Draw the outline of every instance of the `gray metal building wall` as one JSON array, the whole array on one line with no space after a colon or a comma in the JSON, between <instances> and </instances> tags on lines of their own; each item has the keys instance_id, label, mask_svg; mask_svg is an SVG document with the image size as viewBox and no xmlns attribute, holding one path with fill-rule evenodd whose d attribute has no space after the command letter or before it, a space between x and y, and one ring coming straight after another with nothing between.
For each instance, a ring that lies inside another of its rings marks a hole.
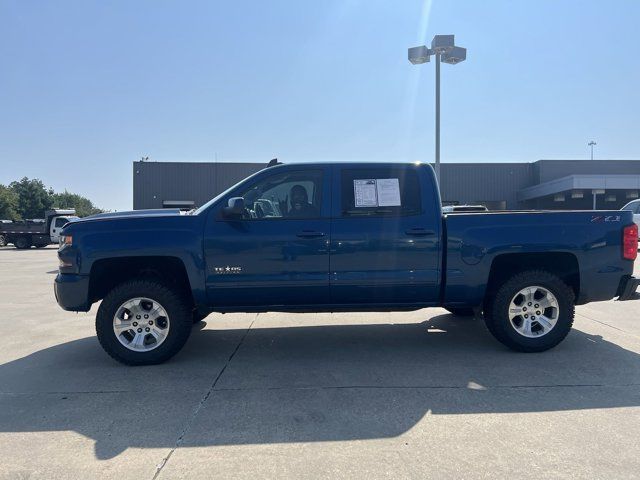
<instances>
[{"instance_id":1,"label":"gray metal building wall","mask_svg":"<svg viewBox=\"0 0 640 480\"><path fill-rule=\"evenodd\" d=\"M443 163L441 167L441 195L444 204L454 203L461 204L483 204L504 202L504 207L493 206L490 208L501 208L514 209L518 208L516 192L521 189L532 185L532 165L528 163L459 163L451 164Z\"/></svg>"},{"instance_id":2,"label":"gray metal building wall","mask_svg":"<svg viewBox=\"0 0 640 480\"><path fill-rule=\"evenodd\" d=\"M517 192L527 187L575 174L617 174L640 175L640 160L541 160L533 163L445 163L441 165L443 202L462 204L484 203L492 209L543 208L589 208L586 200L582 203L571 200L563 203L555 203L552 198L544 198L526 202L517 202ZM163 201L192 201L199 207L225 189L266 166L266 163L237 163L133 162L133 209L163 208Z\"/></svg>"},{"instance_id":3,"label":"gray metal building wall","mask_svg":"<svg viewBox=\"0 0 640 480\"><path fill-rule=\"evenodd\" d=\"M221 162L217 163L155 162L133 162L133 209L163 208L163 201L194 201L196 207L202 205L222 191L266 166L266 163L241 163Z\"/></svg>"}]
</instances>

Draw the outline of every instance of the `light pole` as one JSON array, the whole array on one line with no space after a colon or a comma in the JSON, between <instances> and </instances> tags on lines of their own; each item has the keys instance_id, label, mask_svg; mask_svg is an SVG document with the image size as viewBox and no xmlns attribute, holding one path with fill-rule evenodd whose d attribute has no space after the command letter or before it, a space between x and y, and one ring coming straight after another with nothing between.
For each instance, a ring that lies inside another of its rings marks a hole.
<instances>
[{"instance_id":1,"label":"light pole","mask_svg":"<svg viewBox=\"0 0 640 480\"><path fill-rule=\"evenodd\" d=\"M454 45L454 35L435 35L432 40L430 49L424 46L413 47L408 49L408 58L411 63L415 65L429 62L431 55L435 55L436 64L435 71L436 77L435 94L435 171L438 183L440 186L440 65L441 61L445 63L454 64L460 63L466 59L466 48L458 47Z\"/></svg>"},{"instance_id":2,"label":"light pole","mask_svg":"<svg viewBox=\"0 0 640 480\"><path fill-rule=\"evenodd\" d=\"M588 143L588 147L589 145L591 149L591 160L595 159L594 158L593 154L594 150L594 146L598 144L593 140Z\"/></svg>"}]
</instances>

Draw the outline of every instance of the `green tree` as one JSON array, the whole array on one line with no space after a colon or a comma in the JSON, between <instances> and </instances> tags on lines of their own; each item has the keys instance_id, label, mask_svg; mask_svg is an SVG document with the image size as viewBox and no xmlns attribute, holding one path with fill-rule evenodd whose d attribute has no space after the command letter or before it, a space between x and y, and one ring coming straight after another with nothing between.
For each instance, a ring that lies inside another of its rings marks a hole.
<instances>
[{"instance_id":1,"label":"green tree","mask_svg":"<svg viewBox=\"0 0 640 480\"><path fill-rule=\"evenodd\" d=\"M63 209L74 208L78 216L82 217L102 212L102 210L95 207L91 201L85 197L77 194L71 193L66 190L62 193L57 193L53 194L53 207Z\"/></svg>"},{"instance_id":2,"label":"green tree","mask_svg":"<svg viewBox=\"0 0 640 480\"><path fill-rule=\"evenodd\" d=\"M5 186L0 184L0 219L9 220L19 220L20 216L18 213L18 197L13 190Z\"/></svg>"},{"instance_id":3,"label":"green tree","mask_svg":"<svg viewBox=\"0 0 640 480\"><path fill-rule=\"evenodd\" d=\"M43 218L45 211L51 208L53 203L53 190L46 188L41 180L37 179L30 179L25 177L18 181L12 182L8 187L17 195L18 201L18 213L23 219L36 218Z\"/></svg>"}]
</instances>

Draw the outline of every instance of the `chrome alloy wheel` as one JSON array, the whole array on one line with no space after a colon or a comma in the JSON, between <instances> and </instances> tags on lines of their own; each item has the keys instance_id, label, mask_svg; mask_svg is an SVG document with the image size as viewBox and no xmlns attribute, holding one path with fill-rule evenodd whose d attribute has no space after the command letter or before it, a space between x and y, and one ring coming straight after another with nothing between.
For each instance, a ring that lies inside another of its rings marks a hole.
<instances>
[{"instance_id":1,"label":"chrome alloy wheel","mask_svg":"<svg viewBox=\"0 0 640 480\"><path fill-rule=\"evenodd\" d=\"M553 293L546 288L539 286L531 286L522 289L513 297L509 306L509 319L512 326L520 335L530 338L536 338L545 335L551 331L557 323L560 312L558 302Z\"/></svg>"},{"instance_id":2,"label":"chrome alloy wheel","mask_svg":"<svg viewBox=\"0 0 640 480\"><path fill-rule=\"evenodd\" d=\"M137 352L148 352L160 346L165 340L169 332L170 322L166 310L157 302L151 299L143 297L137 297L126 301L118 308L113 319L113 330L120 343L128 349Z\"/></svg>"}]
</instances>

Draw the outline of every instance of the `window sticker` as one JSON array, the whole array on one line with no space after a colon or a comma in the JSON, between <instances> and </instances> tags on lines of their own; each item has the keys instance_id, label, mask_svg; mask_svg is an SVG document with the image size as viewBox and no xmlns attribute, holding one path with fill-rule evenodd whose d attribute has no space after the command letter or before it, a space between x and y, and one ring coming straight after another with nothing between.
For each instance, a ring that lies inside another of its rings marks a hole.
<instances>
[{"instance_id":1,"label":"window sticker","mask_svg":"<svg viewBox=\"0 0 640 480\"><path fill-rule=\"evenodd\" d=\"M354 180L354 189L355 207L401 206L401 201L398 178L390 178L386 179L360 179Z\"/></svg>"},{"instance_id":2,"label":"window sticker","mask_svg":"<svg viewBox=\"0 0 640 480\"><path fill-rule=\"evenodd\" d=\"M378 206L401 206L401 202L398 178L390 178L386 179L376 179Z\"/></svg>"},{"instance_id":3,"label":"window sticker","mask_svg":"<svg viewBox=\"0 0 640 480\"><path fill-rule=\"evenodd\" d=\"M364 179L362 180L354 180L354 187L355 207L374 207L378 206L378 202L376 188L376 179Z\"/></svg>"}]
</instances>

